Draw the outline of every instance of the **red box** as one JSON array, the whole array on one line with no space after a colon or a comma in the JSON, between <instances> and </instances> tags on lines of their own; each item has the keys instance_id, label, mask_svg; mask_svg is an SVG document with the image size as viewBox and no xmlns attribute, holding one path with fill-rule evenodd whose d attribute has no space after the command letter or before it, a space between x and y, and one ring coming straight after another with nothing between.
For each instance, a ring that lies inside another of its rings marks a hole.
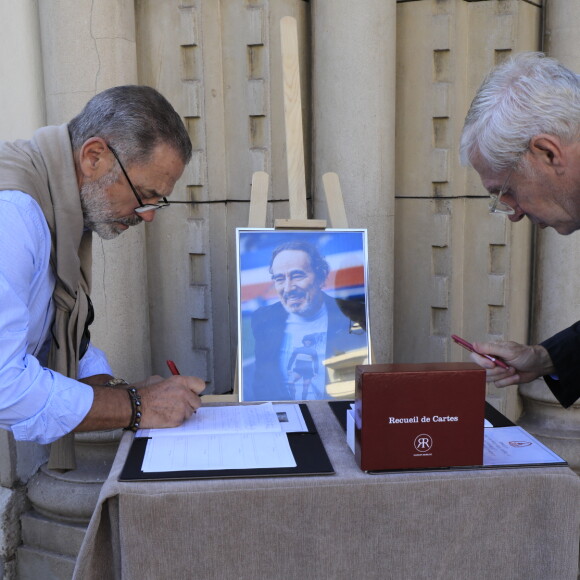
<instances>
[{"instance_id":1,"label":"red box","mask_svg":"<svg viewBox=\"0 0 580 580\"><path fill-rule=\"evenodd\" d=\"M392 364L358 365L356 371L355 420L355 454L358 465L362 470L373 471L479 465L483 463L483 449L485 398L485 371L477 365L469 363L429 363L425 364Z\"/></svg>"}]
</instances>

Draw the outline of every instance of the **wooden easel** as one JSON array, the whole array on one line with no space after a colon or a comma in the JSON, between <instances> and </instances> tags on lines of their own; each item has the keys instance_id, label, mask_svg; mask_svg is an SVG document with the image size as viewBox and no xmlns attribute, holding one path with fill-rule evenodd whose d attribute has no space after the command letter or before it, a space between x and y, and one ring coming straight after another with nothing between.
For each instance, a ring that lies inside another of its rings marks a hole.
<instances>
[{"instance_id":1,"label":"wooden easel","mask_svg":"<svg viewBox=\"0 0 580 580\"><path fill-rule=\"evenodd\" d=\"M282 70L284 89L284 109L287 157L288 190L290 219L276 219L273 226L277 229L325 229L327 225L326 220L308 219L307 214L305 167L300 78L298 42L296 19L288 16L281 19L281 38ZM338 176L336 173L325 173L322 178L331 225L336 228L347 228L348 224ZM249 227L265 227L268 192L269 176L264 172L256 172L253 176L250 201Z\"/></svg>"},{"instance_id":2,"label":"wooden easel","mask_svg":"<svg viewBox=\"0 0 580 580\"><path fill-rule=\"evenodd\" d=\"M288 188L290 219L276 219L273 226L277 229L317 229L322 230L327 227L327 220L307 219L307 204L300 78L298 42L296 19L288 16L281 19L281 37L282 71L284 87L284 110L287 158ZM269 176L266 172L258 171L253 174L251 188L248 227L262 228L266 227L267 206L269 187ZM327 173L322 176L330 223L334 228L347 228L348 224L338 176L336 173ZM236 361L233 395L212 395L204 396L204 401L239 401L239 369Z\"/></svg>"}]
</instances>

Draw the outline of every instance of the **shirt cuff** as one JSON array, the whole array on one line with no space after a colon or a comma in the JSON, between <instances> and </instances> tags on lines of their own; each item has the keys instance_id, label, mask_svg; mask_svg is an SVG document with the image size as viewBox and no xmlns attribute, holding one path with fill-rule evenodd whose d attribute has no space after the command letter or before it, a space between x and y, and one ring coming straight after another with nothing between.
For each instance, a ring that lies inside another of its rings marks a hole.
<instances>
[{"instance_id":1,"label":"shirt cuff","mask_svg":"<svg viewBox=\"0 0 580 580\"><path fill-rule=\"evenodd\" d=\"M90 386L72 379L61 377L60 381L65 386L53 390L43 410L30 418L12 425L11 428L16 440L35 441L42 444L48 444L74 430L82 421L88 413L93 403L94 391Z\"/></svg>"}]
</instances>

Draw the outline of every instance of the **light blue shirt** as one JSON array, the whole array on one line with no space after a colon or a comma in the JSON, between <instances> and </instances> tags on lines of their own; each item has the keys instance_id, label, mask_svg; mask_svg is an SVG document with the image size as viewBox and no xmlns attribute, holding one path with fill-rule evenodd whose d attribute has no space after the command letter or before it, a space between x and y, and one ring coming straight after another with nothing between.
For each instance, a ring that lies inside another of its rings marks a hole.
<instances>
[{"instance_id":1,"label":"light blue shirt","mask_svg":"<svg viewBox=\"0 0 580 580\"><path fill-rule=\"evenodd\" d=\"M46 221L38 204L32 197L19 191L0 191L0 427L12 431L16 439L49 443L74 429L88 413L93 401L92 387L45 368L55 310L52 300L55 281L50 264L51 237ZM103 373L113 374L103 352L91 345L79 364L79 378Z\"/></svg>"}]
</instances>

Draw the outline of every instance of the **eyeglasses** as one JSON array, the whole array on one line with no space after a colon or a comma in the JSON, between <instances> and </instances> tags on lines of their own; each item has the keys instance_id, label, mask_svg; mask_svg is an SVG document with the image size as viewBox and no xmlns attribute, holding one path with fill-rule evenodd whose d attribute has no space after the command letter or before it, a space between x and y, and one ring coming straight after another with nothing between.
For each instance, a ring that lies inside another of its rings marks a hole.
<instances>
[{"instance_id":1,"label":"eyeglasses","mask_svg":"<svg viewBox=\"0 0 580 580\"><path fill-rule=\"evenodd\" d=\"M501 197L507 192L508 187L508 183L512 175L514 169L513 166L507 177L500 190L497 194L490 194L491 199L490 203L489 208L490 213L498 213L507 215L511 215L515 214L515 210L505 202L501 201Z\"/></svg>"},{"instance_id":2,"label":"eyeglasses","mask_svg":"<svg viewBox=\"0 0 580 580\"><path fill-rule=\"evenodd\" d=\"M132 183L115 150L108 144L106 144L118 163L126 179L140 206L133 211L138 214L156 210L167 207L170 205L168 201L165 197L162 197L163 202L155 204L144 204L141 199L136 189Z\"/></svg>"}]
</instances>

